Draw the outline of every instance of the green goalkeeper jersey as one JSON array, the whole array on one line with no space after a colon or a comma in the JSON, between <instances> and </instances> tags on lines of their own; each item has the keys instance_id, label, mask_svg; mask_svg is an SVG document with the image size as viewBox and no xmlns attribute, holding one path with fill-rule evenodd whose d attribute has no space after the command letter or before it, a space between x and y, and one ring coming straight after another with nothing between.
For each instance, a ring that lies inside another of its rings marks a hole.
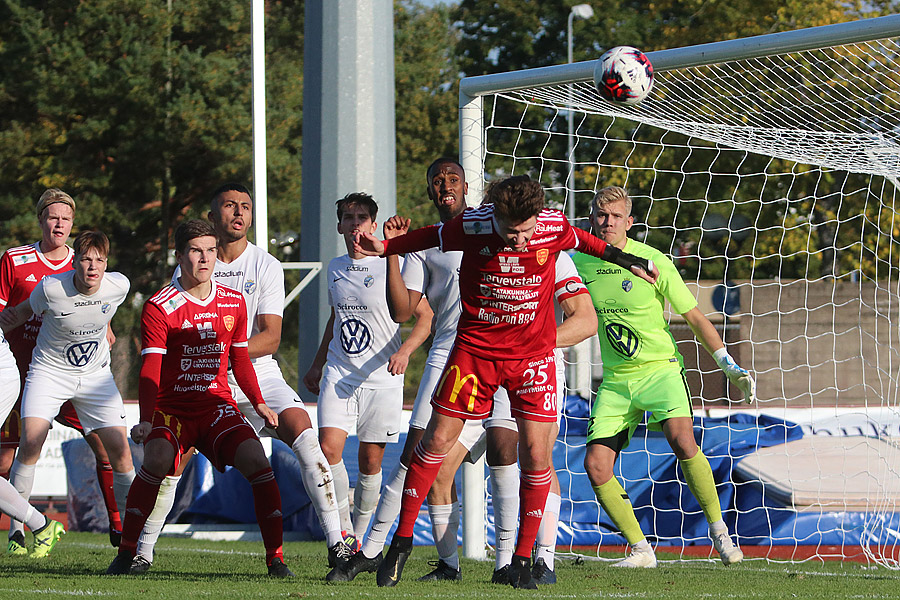
<instances>
[{"instance_id":1,"label":"green goalkeeper jersey","mask_svg":"<svg viewBox=\"0 0 900 600\"><path fill-rule=\"evenodd\" d=\"M677 348L664 315L664 304L667 299L675 313L684 314L696 306L697 302L685 284L671 260L659 251L645 244L628 239L623 251L652 260L661 273L655 285L649 283L623 268L598 258L578 253L573 258L578 272L588 289L598 317L598 329L604 372L611 375L628 375L636 373L642 366L677 361L683 368L683 359Z\"/></svg>"}]
</instances>

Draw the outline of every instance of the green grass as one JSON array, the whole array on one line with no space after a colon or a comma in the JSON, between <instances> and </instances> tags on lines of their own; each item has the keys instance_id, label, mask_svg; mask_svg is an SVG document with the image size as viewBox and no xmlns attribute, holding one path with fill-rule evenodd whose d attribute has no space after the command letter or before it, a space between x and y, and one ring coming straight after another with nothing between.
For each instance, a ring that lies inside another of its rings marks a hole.
<instances>
[{"instance_id":1,"label":"green grass","mask_svg":"<svg viewBox=\"0 0 900 600\"><path fill-rule=\"evenodd\" d=\"M322 580L327 571L324 543L288 542L285 547L286 563L298 576L291 580L269 580L265 575L261 542L215 542L162 537L153 570L145 576L101 577L115 555L104 534L70 533L65 536L49 559L37 561L26 558L0 556L0 599L95 597L134 598L216 599L247 598L442 598L520 598L528 593L543 598L664 598L668 600L707 598L897 598L900 575L890 570L840 562L792 564L755 560L730 568L708 561L662 561L658 569L637 571L612 569L605 562L589 561L577 565L567 556L557 560L558 585L542 587L535 593L489 584L493 562L463 561L463 581L457 584L419 583L414 580L431 569L426 562L437 558L433 547L416 548L404 571L404 579L397 588L381 589L375 586L374 574L363 574L349 584L327 584Z\"/></svg>"}]
</instances>

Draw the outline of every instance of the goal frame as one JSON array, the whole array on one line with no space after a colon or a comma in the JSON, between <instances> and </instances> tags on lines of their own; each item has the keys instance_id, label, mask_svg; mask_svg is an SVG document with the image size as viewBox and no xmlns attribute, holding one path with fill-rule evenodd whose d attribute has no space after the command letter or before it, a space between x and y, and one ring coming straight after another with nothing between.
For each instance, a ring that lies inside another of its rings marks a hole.
<instances>
[{"instance_id":1,"label":"goal frame","mask_svg":"<svg viewBox=\"0 0 900 600\"><path fill-rule=\"evenodd\" d=\"M843 23L651 52L646 53L656 72L823 48L845 44L866 42L900 36L900 14ZM596 60L461 78L459 95L459 156L469 187L469 198L482 198L485 182L484 174L485 136L483 98L488 95L547 85L555 85L592 81ZM486 504L485 493L486 480L484 456L474 463L463 463L462 525L463 555L468 558L483 560L487 558L485 519Z\"/></svg>"}]
</instances>

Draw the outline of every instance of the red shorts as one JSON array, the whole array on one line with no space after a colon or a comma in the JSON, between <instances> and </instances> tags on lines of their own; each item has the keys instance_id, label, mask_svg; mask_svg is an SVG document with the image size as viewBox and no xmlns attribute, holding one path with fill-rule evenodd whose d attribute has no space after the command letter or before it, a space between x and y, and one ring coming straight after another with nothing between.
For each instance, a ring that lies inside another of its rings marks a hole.
<instances>
[{"instance_id":1,"label":"red shorts","mask_svg":"<svg viewBox=\"0 0 900 600\"><path fill-rule=\"evenodd\" d=\"M236 450L241 443L250 439L258 440L256 433L237 408L229 403L223 402L213 410L192 416L175 416L156 410L153 417L153 427L145 443L150 440L160 438L168 441L175 447L176 457L172 467L168 474L174 474L180 462L181 455L193 447L203 453L220 472L233 463Z\"/></svg>"},{"instance_id":2,"label":"red shorts","mask_svg":"<svg viewBox=\"0 0 900 600\"><path fill-rule=\"evenodd\" d=\"M479 358L458 346L454 346L432 399L433 408L442 415L466 419L483 419L491 415L493 404L493 397L498 387L504 387L509 395L512 415L539 422L557 422L556 400L557 396L555 353L551 350L547 356L527 359L499 360Z\"/></svg>"},{"instance_id":3,"label":"red shorts","mask_svg":"<svg viewBox=\"0 0 900 600\"><path fill-rule=\"evenodd\" d=\"M76 429L80 433L84 436L84 428L80 422L75 409L71 401L66 401L61 407L55 419L55 420L63 425Z\"/></svg>"},{"instance_id":4,"label":"red shorts","mask_svg":"<svg viewBox=\"0 0 900 600\"><path fill-rule=\"evenodd\" d=\"M6 421L0 429L0 448L17 448L20 440L20 422L21 400L17 400L9 414Z\"/></svg>"}]
</instances>

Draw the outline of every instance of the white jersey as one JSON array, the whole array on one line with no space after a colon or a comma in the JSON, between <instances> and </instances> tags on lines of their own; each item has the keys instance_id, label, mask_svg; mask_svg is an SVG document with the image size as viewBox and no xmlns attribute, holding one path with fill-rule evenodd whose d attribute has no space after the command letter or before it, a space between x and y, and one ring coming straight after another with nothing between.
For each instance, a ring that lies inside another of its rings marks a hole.
<instances>
[{"instance_id":1,"label":"white jersey","mask_svg":"<svg viewBox=\"0 0 900 600\"><path fill-rule=\"evenodd\" d=\"M30 304L34 314L43 314L43 322L38 335L32 359L32 366L48 367L68 374L87 375L108 366L110 357L109 346L106 338L108 325L129 291L130 283L126 276L116 272L105 273L98 290L92 295L83 295L76 289L74 281L75 271L70 271L62 274L47 276L38 283L30 297Z\"/></svg>"},{"instance_id":2,"label":"white jersey","mask_svg":"<svg viewBox=\"0 0 900 600\"><path fill-rule=\"evenodd\" d=\"M264 314L283 316L285 293L283 268L277 259L249 241L247 246L240 256L228 264L218 258L213 274L217 282L241 292L247 306L248 339L260 332L257 317ZM251 359L258 373L264 368L278 368L277 363L271 354Z\"/></svg>"},{"instance_id":3,"label":"white jersey","mask_svg":"<svg viewBox=\"0 0 900 600\"><path fill-rule=\"evenodd\" d=\"M434 313L433 336L429 359L439 355L446 359L453 345L461 310L459 286L459 271L463 253L459 251L442 252L439 248L431 248L426 250L410 253L406 258L402 271L402 277L407 288L423 294L427 299Z\"/></svg>"},{"instance_id":4,"label":"white jersey","mask_svg":"<svg viewBox=\"0 0 900 600\"><path fill-rule=\"evenodd\" d=\"M401 341L399 327L391 318L386 299L387 261L379 257L368 257L361 259L351 259L347 254L330 261L326 275L328 279L328 300L335 313L333 336L328 348L327 360L323 380L334 383L341 382L355 387L378 388L403 387L403 376L392 376L387 369L389 358L400 349Z\"/></svg>"}]
</instances>

